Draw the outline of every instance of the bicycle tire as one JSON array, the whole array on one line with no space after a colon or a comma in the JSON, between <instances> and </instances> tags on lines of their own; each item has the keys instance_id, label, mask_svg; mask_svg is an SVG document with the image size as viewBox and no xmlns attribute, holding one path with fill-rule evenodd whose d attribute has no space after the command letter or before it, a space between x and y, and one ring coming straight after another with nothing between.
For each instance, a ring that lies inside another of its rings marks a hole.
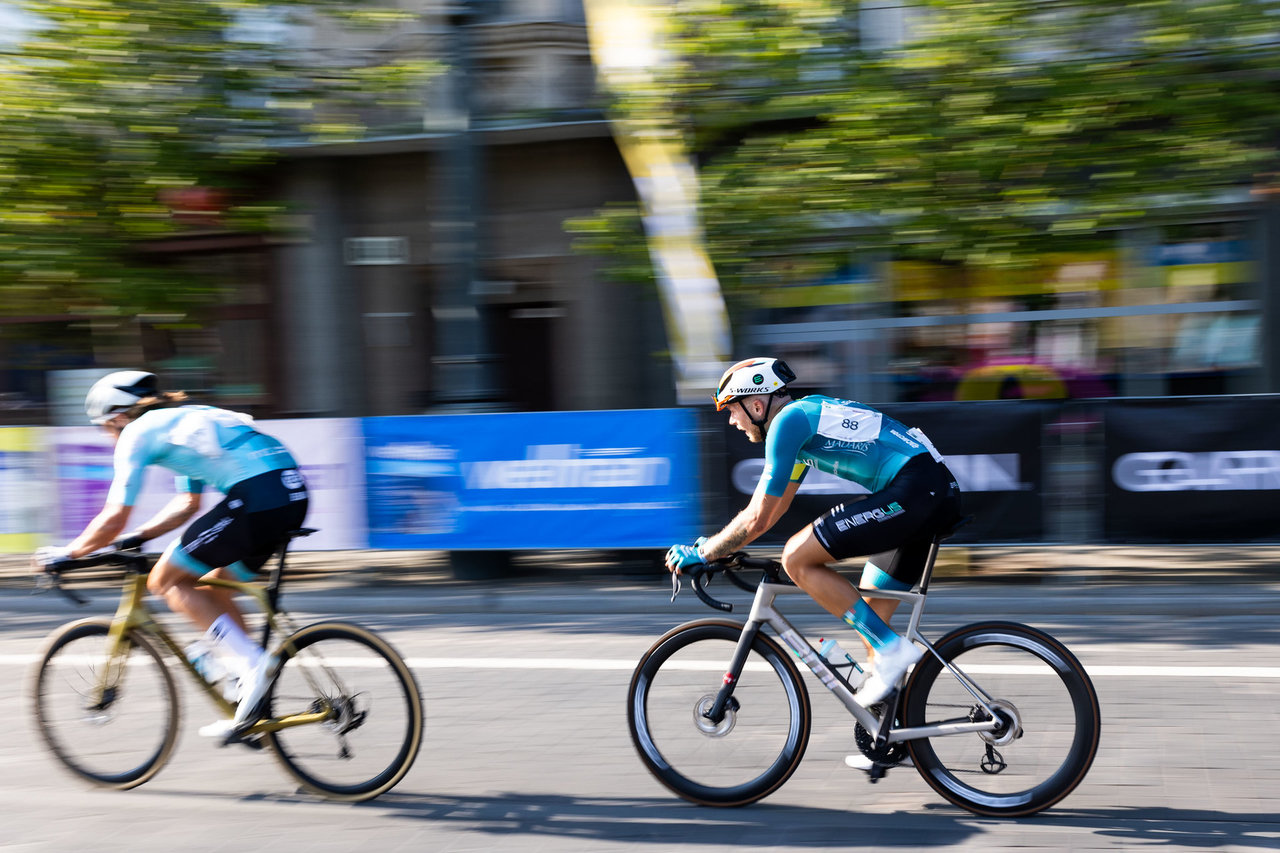
<instances>
[{"instance_id":1,"label":"bicycle tire","mask_svg":"<svg viewBox=\"0 0 1280 853\"><path fill-rule=\"evenodd\" d=\"M109 688L110 695L102 706L96 705L98 679L106 662L105 645L111 622L107 619L87 619L68 624L51 635L34 674L33 699L36 723L44 742L61 764L78 776L97 785L121 790L135 787L149 780L164 766L176 746L179 724L179 699L176 684L158 649L137 629L127 632L126 665L120 669L121 678Z\"/></svg>"},{"instance_id":2,"label":"bicycle tire","mask_svg":"<svg viewBox=\"0 0 1280 853\"><path fill-rule=\"evenodd\" d=\"M327 707L333 712L327 721L266 732L264 738L281 764L304 787L327 798L355 802L373 799L399 783L412 767L421 745L424 725L423 705L417 681L401 656L381 637L361 627L345 623L331 622L306 626L281 643L281 665L269 692L267 718L277 718ZM370 727L376 722L390 726Z\"/></svg>"},{"instance_id":3,"label":"bicycle tire","mask_svg":"<svg viewBox=\"0 0 1280 853\"><path fill-rule=\"evenodd\" d=\"M790 654L764 634L757 634L733 695L738 706L718 726L702 715L721 688L723 675L741 635L744 625L728 620L707 619L679 625L657 640L639 661L631 680L628 696L628 724L632 740L646 768L664 786L687 801L706 806L735 807L755 802L775 791L795 772L807 748L812 720L808 692ZM745 723L750 724L751 732L740 731Z\"/></svg>"},{"instance_id":4,"label":"bicycle tire","mask_svg":"<svg viewBox=\"0 0 1280 853\"><path fill-rule=\"evenodd\" d=\"M1082 782L1096 755L1102 725L1096 690L1082 665L1064 645L1044 632L1017 623L987 622L966 626L947 634L935 646L940 657L963 671L998 703L997 713L1007 723L999 732L942 736L909 741L906 745L922 778L944 799L975 814L993 817L1025 817L1060 802ZM966 712L978 713L979 705L963 685L928 652L915 668L904 692L904 725L914 728L944 719L964 719Z\"/></svg>"}]
</instances>

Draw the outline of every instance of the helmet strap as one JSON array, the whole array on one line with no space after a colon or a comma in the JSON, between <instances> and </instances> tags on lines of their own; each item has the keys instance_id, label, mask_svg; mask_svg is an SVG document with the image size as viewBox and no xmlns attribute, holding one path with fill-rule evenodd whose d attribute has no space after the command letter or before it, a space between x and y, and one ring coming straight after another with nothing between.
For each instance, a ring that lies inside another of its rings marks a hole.
<instances>
[{"instance_id":1,"label":"helmet strap","mask_svg":"<svg viewBox=\"0 0 1280 853\"><path fill-rule=\"evenodd\" d=\"M767 398L766 409L763 415L760 419L754 418L745 403L745 398L738 398L738 402L745 416L755 425L760 428L762 437L766 434L768 421L771 415L774 398L774 394L770 393Z\"/></svg>"}]
</instances>

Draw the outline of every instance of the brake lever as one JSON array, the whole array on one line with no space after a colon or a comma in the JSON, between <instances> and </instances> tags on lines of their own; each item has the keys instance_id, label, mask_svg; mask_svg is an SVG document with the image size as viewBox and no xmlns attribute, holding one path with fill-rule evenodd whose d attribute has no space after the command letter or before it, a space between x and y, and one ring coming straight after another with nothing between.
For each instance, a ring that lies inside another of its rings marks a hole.
<instances>
[{"instance_id":1,"label":"brake lever","mask_svg":"<svg viewBox=\"0 0 1280 853\"><path fill-rule=\"evenodd\" d=\"M670 602L674 603L682 587L679 574L673 571L670 574L672 585L672 592Z\"/></svg>"}]
</instances>

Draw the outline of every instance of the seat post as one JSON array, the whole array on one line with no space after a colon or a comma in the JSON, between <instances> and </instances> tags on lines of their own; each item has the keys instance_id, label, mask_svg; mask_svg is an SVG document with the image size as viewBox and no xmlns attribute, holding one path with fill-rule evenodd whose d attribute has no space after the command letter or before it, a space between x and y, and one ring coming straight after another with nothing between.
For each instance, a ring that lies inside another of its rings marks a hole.
<instances>
[{"instance_id":1,"label":"seat post","mask_svg":"<svg viewBox=\"0 0 1280 853\"><path fill-rule=\"evenodd\" d=\"M290 531L280 543L278 560L271 572L266 591L267 600L270 608L273 612L278 612L278 605L280 594L280 589L284 576L287 552L291 541L299 536L309 535L311 531L303 529ZM263 648L267 648L271 629L271 622L268 618L264 623L261 644Z\"/></svg>"},{"instance_id":2,"label":"seat post","mask_svg":"<svg viewBox=\"0 0 1280 853\"><path fill-rule=\"evenodd\" d=\"M287 538L281 545L277 563L271 574L267 590L268 600L272 609L276 610L280 592L280 588L283 578L289 541Z\"/></svg>"},{"instance_id":3,"label":"seat post","mask_svg":"<svg viewBox=\"0 0 1280 853\"><path fill-rule=\"evenodd\" d=\"M935 536L932 540L919 586L921 594L927 594L932 573L941 542L941 537Z\"/></svg>"},{"instance_id":4,"label":"seat post","mask_svg":"<svg viewBox=\"0 0 1280 853\"><path fill-rule=\"evenodd\" d=\"M967 524L973 519L972 515L958 517L949 524L941 528L934 534L920 582L920 594L927 594L928 587L941 542L953 536L957 530Z\"/></svg>"}]
</instances>

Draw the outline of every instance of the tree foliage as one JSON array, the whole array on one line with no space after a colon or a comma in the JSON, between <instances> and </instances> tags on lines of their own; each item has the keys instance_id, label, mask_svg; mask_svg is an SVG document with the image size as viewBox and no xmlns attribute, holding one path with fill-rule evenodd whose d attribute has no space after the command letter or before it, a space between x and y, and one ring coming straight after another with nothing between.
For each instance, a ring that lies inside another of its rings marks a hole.
<instances>
[{"instance_id":1,"label":"tree foliage","mask_svg":"<svg viewBox=\"0 0 1280 853\"><path fill-rule=\"evenodd\" d=\"M273 143L284 137L359 136L366 117L409 95L420 99L423 80L436 69L416 55L392 51L316 52L289 34L321 26L322 12L343 13L343 26L368 28L372 42L404 21L405 14L379 6L221 0L9 0L27 11L25 33L0 46L0 308L7 314L52 314L82 311L182 310L209 298L209 283L179 280L139 258L140 243L193 228L193 220L174 211L194 202L204 207L194 225L237 230L269 228L280 207L252 193L252 170L272 161Z\"/></svg>"},{"instance_id":2,"label":"tree foliage","mask_svg":"<svg viewBox=\"0 0 1280 853\"><path fill-rule=\"evenodd\" d=\"M1143 0L1124 4L1106 0L923 0L907 6L905 37L884 39L877 10L835 0L681 0L671 21L670 44L678 58L654 92L624 94L613 106L619 119L652 122L661 112L678 123L701 164L703 215L711 254L724 283L731 287L809 277L847 260L852 248L896 256L990 265L1017 265L1039 252L1088 244L1113 230L1145 222L1156 212L1270 189L1280 135L1280 112L1275 109L1280 61L1280 4L1272 0Z\"/></svg>"}]
</instances>

